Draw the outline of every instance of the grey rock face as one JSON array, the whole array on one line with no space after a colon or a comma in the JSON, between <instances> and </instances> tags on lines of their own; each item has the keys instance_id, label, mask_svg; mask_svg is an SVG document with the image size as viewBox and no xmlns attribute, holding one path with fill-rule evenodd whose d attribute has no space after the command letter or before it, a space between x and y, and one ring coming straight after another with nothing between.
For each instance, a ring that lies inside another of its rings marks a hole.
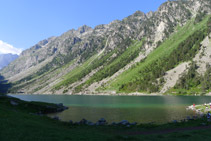
<instances>
[{"instance_id":1,"label":"grey rock face","mask_svg":"<svg viewBox=\"0 0 211 141\"><path fill-rule=\"evenodd\" d=\"M12 81L17 81L26 78L30 80L30 76L37 72L40 74L45 71L45 72L49 72L58 69L72 61L76 60L74 66L80 65L89 58L95 54L100 53L103 49L103 55L106 55L113 50L124 50L129 46L123 44L125 40L129 39L132 40L140 40L144 38L146 39L145 45L145 49L156 46L158 42L166 39L174 30L177 25L184 25L187 21L195 16L199 11L202 12L211 13L211 5L210 0L190 0L186 1L182 0L175 1L170 1L166 2L159 7L158 11L154 12L150 12L146 14L140 11L137 11L133 14L123 19L122 21L118 20L113 21L106 25L107 24L98 25L93 29L85 25L78 28L77 30L73 29L66 32L58 37L52 37L39 42L39 43L27 50L23 51L18 59L14 61L7 67L0 71L3 76ZM51 78L52 83L59 78L55 77L55 79ZM58 76L62 77L63 73ZM67 73L68 69L64 72Z\"/></svg>"}]
</instances>

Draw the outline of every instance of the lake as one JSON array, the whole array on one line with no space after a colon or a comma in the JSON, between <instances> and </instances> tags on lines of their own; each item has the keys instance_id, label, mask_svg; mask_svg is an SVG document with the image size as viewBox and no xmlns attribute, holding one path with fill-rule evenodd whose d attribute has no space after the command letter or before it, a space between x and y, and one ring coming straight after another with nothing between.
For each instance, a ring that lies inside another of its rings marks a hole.
<instances>
[{"instance_id":1,"label":"lake","mask_svg":"<svg viewBox=\"0 0 211 141\"><path fill-rule=\"evenodd\" d=\"M109 123L114 122L118 122L122 120L127 120L131 122L146 123L156 122L157 124L170 122L174 120L181 120L189 116L193 116L197 114L192 111L186 111L186 107L193 104L197 104L210 103L211 101L211 97L207 96L87 96L57 95L10 95L27 101L39 101L53 103L63 103L64 105L69 107L69 109L64 111L60 113L49 114L50 117L59 116L61 120L66 121L72 120L73 121L79 121L84 118L91 121L95 122L102 117L106 119Z\"/></svg>"}]
</instances>

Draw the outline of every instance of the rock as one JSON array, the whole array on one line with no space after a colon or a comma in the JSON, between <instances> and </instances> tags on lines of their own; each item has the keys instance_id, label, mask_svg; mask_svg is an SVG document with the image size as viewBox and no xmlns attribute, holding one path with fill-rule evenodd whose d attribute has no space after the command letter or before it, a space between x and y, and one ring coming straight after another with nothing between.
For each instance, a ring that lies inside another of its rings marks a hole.
<instances>
[{"instance_id":1,"label":"rock","mask_svg":"<svg viewBox=\"0 0 211 141\"><path fill-rule=\"evenodd\" d=\"M73 121L71 120L68 122L71 124L73 124Z\"/></svg>"},{"instance_id":2,"label":"rock","mask_svg":"<svg viewBox=\"0 0 211 141\"><path fill-rule=\"evenodd\" d=\"M115 122L113 122L109 125L117 125L117 123Z\"/></svg>"},{"instance_id":3,"label":"rock","mask_svg":"<svg viewBox=\"0 0 211 141\"><path fill-rule=\"evenodd\" d=\"M95 124L95 123L89 121L88 123L87 121L87 125L92 126L96 125Z\"/></svg>"},{"instance_id":4,"label":"rock","mask_svg":"<svg viewBox=\"0 0 211 141\"><path fill-rule=\"evenodd\" d=\"M98 122L105 122L107 121L103 118L102 117L99 121L98 119Z\"/></svg>"},{"instance_id":5,"label":"rock","mask_svg":"<svg viewBox=\"0 0 211 141\"><path fill-rule=\"evenodd\" d=\"M130 125L125 126L128 127L128 128L132 126Z\"/></svg>"},{"instance_id":6,"label":"rock","mask_svg":"<svg viewBox=\"0 0 211 141\"><path fill-rule=\"evenodd\" d=\"M58 108L57 107L56 112L60 112L63 111L63 108Z\"/></svg>"},{"instance_id":7,"label":"rock","mask_svg":"<svg viewBox=\"0 0 211 141\"><path fill-rule=\"evenodd\" d=\"M176 123L177 123L177 120L174 120L171 122Z\"/></svg>"},{"instance_id":8,"label":"rock","mask_svg":"<svg viewBox=\"0 0 211 141\"><path fill-rule=\"evenodd\" d=\"M59 104L56 105L59 106L63 107L63 103L59 103Z\"/></svg>"},{"instance_id":9,"label":"rock","mask_svg":"<svg viewBox=\"0 0 211 141\"><path fill-rule=\"evenodd\" d=\"M58 106L57 110L58 112L68 109L68 107L64 106L63 103L60 103L56 105Z\"/></svg>"},{"instance_id":10,"label":"rock","mask_svg":"<svg viewBox=\"0 0 211 141\"><path fill-rule=\"evenodd\" d=\"M64 107L62 103L56 105L59 106L56 110L56 112L60 112L65 110L69 108L65 106Z\"/></svg>"},{"instance_id":11,"label":"rock","mask_svg":"<svg viewBox=\"0 0 211 141\"><path fill-rule=\"evenodd\" d=\"M11 105L16 106L20 104L15 101L11 100L10 103Z\"/></svg>"},{"instance_id":12,"label":"rock","mask_svg":"<svg viewBox=\"0 0 211 141\"><path fill-rule=\"evenodd\" d=\"M41 74L36 72L39 70L43 70L45 66L42 62L49 63L53 60L66 60L67 58L73 60L79 60L76 58L80 58L80 60L74 63L75 67L83 64L87 56L90 56L96 52L100 52L101 48L106 49L105 53L102 50L102 57L106 57L103 55L108 55L108 50L112 51L119 50L125 50L120 46L124 45L127 49L128 46L122 41L127 41L124 39L134 39L138 41L145 37L147 38L143 45L143 53L147 56L149 52L145 52L145 49L149 51L155 49L158 41L163 41L168 38L168 35L171 35L174 30L171 29L176 25L184 25L189 19L194 18L195 14L199 11L206 11L210 12L210 4L207 6L208 2L203 2L200 0L200 2L196 2L192 0L189 0L184 3L180 3L172 1L167 2L160 7L157 12L151 12L146 15L142 13L137 12L122 21L117 20L105 25L99 25L98 28L93 29L85 26L78 28L78 30L70 30L58 37L50 38L42 41L38 43L30 49L23 51L20 56L16 61L9 65L1 71L2 75L13 80L12 83L15 82L17 76L21 76L21 79L26 78L30 78L25 81L20 81L20 84L14 86L19 92L22 88L28 94L32 88L37 90L33 93L43 92L47 91L49 93L61 93L61 91L64 86L61 86L58 91L50 91L54 87L48 84L57 84L58 75L53 76L57 70L56 68L60 67L61 63L54 63L53 67L50 68L49 73L43 73L42 77L35 81L31 81L36 77L33 76L41 76ZM106 59L101 66L105 66L108 62ZM43 88L39 90L39 85L42 81ZM63 66L67 65L70 66L65 62L69 62L70 60L64 61ZM63 74L69 70L66 70L60 74L63 78ZM28 84L20 88L16 86L26 84ZM86 71L80 72L86 76L87 76ZM139 59L133 62L139 62L143 59ZM48 81L44 81L50 76L52 76ZM67 91L74 92L74 88ZM29 70L33 68L33 72ZM33 75L34 71L36 74L38 75ZM142 53L142 50L138 52ZM127 70L126 66L124 69ZM105 38L107 40L105 43ZM190 14L189 9L191 12ZM22 73L27 72L29 73Z\"/></svg>"},{"instance_id":13,"label":"rock","mask_svg":"<svg viewBox=\"0 0 211 141\"><path fill-rule=\"evenodd\" d=\"M101 118L101 120L100 118L96 124L97 125L106 125L107 123L105 119L103 118Z\"/></svg>"},{"instance_id":14,"label":"rock","mask_svg":"<svg viewBox=\"0 0 211 141\"><path fill-rule=\"evenodd\" d=\"M0 69L6 66L11 62L15 60L17 57L18 59L18 55L16 54L12 54L8 53L6 54L0 54Z\"/></svg>"},{"instance_id":15,"label":"rock","mask_svg":"<svg viewBox=\"0 0 211 141\"><path fill-rule=\"evenodd\" d=\"M101 124L98 122L97 121L95 125L98 126Z\"/></svg>"},{"instance_id":16,"label":"rock","mask_svg":"<svg viewBox=\"0 0 211 141\"><path fill-rule=\"evenodd\" d=\"M121 123L127 123L129 121L125 120L122 120Z\"/></svg>"},{"instance_id":17,"label":"rock","mask_svg":"<svg viewBox=\"0 0 211 141\"><path fill-rule=\"evenodd\" d=\"M99 125L97 126L102 125L100 126L105 125L108 123L104 122L98 122L100 121L96 122L96 125Z\"/></svg>"},{"instance_id":18,"label":"rock","mask_svg":"<svg viewBox=\"0 0 211 141\"><path fill-rule=\"evenodd\" d=\"M131 123L129 124L134 126L137 125L137 122L132 122L134 123Z\"/></svg>"},{"instance_id":19,"label":"rock","mask_svg":"<svg viewBox=\"0 0 211 141\"><path fill-rule=\"evenodd\" d=\"M80 125L80 122L75 122L74 125Z\"/></svg>"},{"instance_id":20,"label":"rock","mask_svg":"<svg viewBox=\"0 0 211 141\"><path fill-rule=\"evenodd\" d=\"M56 120L60 120L58 116L54 116L53 119Z\"/></svg>"},{"instance_id":21,"label":"rock","mask_svg":"<svg viewBox=\"0 0 211 141\"><path fill-rule=\"evenodd\" d=\"M64 106L63 107L64 110L70 109L68 107Z\"/></svg>"},{"instance_id":22,"label":"rock","mask_svg":"<svg viewBox=\"0 0 211 141\"><path fill-rule=\"evenodd\" d=\"M126 125L131 124L126 120L121 120L123 121L119 122L119 124L124 125Z\"/></svg>"},{"instance_id":23,"label":"rock","mask_svg":"<svg viewBox=\"0 0 211 141\"><path fill-rule=\"evenodd\" d=\"M187 116L186 119L189 120L190 120L190 116Z\"/></svg>"},{"instance_id":24,"label":"rock","mask_svg":"<svg viewBox=\"0 0 211 141\"><path fill-rule=\"evenodd\" d=\"M195 119L198 119L198 116L194 116L191 118Z\"/></svg>"},{"instance_id":25,"label":"rock","mask_svg":"<svg viewBox=\"0 0 211 141\"><path fill-rule=\"evenodd\" d=\"M85 119L82 119L79 123L83 125L87 124L89 122Z\"/></svg>"}]
</instances>

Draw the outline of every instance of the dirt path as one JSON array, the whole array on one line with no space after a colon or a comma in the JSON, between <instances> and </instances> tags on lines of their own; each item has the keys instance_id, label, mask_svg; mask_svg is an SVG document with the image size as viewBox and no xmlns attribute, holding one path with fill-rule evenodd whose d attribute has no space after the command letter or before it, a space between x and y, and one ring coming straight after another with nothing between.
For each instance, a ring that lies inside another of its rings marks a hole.
<instances>
[{"instance_id":1,"label":"dirt path","mask_svg":"<svg viewBox=\"0 0 211 141\"><path fill-rule=\"evenodd\" d=\"M148 131L144 131L130 132L125 133L128 135L143 135L158 134L165 134L177 132L189 131L198 130L211 129L211 125L207 126L203 126L191 127L180 128L172 129L160 129Z\"/></svg>"}]
</instances>

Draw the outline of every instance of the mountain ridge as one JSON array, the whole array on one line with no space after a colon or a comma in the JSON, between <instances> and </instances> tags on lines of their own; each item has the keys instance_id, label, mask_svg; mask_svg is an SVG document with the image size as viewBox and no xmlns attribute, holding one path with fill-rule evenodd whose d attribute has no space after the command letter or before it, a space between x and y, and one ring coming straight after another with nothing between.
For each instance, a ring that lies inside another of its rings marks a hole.
<instances>
[{"instance_id":1,"label":"mountain ridge","mask_svg":"<svg viewBox=\"0 0 211 141\"><path fill-rule=\"evenodd\" d=\"M0 71L1 74L14 84L12 91L14 92L37 93L44 93L48 94L57 93L57 94L64 93L70 94L79 93L97 93L101 90L105 91L101 88L107 85L106 91L108 91L108 84L119 76L126 77L121 75L124 72L131 69L135 65L144 61L156 48L160 48L161 45L175 33L179 31L178 29L188 24L188 22L195 20L191 25L194 29L201 20L206 26L204 18L211 13L210 5L211 5L209 0L190 0L186 1L180 0L177 1L170 1L166 2L159 7L158 11L146 13L138 11L122 20L116 20L106 25L106 24L99 25L92 29L92 28L85 25L80 27L76 30L73 29L66 32L60 36L47 39L40 42L31 48L23 52L17 60L13 62L7 67ZM118 91L122 91L118 85ZM21 68L18 64L22 64ZM150 81L150 85L154 83ZM177 48L178 44L174 46ZM130 81L134 79L132 77Z\"/></svg>"},{"instance_id":2,"label":"mountain ridge","mask_svg":"<svg viewBox=\"0 0 211 141\"><path fill-rule=\"evenodd\" d=\"M0 70L5 67L11 62L18 58L18 55L9 53L7 54L0 54Z\"/></svg>"}]
</instances>

